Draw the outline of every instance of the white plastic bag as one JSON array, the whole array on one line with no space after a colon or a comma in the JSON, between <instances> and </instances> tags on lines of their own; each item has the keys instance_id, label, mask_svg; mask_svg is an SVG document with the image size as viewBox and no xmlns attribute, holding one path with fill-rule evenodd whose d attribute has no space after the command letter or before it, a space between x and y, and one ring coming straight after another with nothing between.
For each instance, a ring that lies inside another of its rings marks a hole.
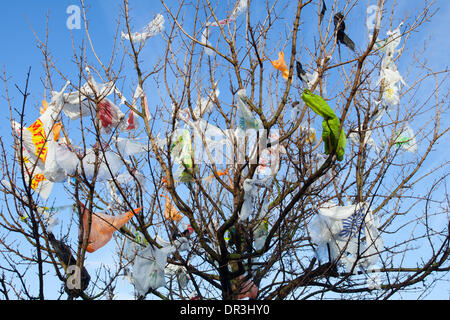
<instances>
[{"instance_id":1,"label":"white plastic bag","mask_svg":"<svg viewBox=\"0 0 450 320\"><path fill-rule=\"evenodd\" d=\"M133 42L144 43L147 39L156 35L160 33L164 30L164 24L165 20L163 15L159 14L154 18L154 19L143 28L140 32L136 32L131 34L131 38ZM122 39L126 39L128 40L130 39L130 35L128 33L122 32L121 35Z\"/></svg>"},{"instance_id":2,"label":"white plastic bag","mask_svg":"<svg viewBox=\"0 0 450 320\"><path fill-rule=\"evenodd\" d=\"M150 288L155 289L165 286L164 270L167 263L167 253L155 247L149 245L144 249L139 251L136 256L133 266L133 283L139 295L144 296L146 295Z\"/></svg>"},{"instance_id":3,"label":"white plastic bag","mask_svg":"<svg viewBox=\"0 0 450 320\"><path fill-rule=\"evenodd\" d=\"M409 125L405 125L403 128L395 132L395 144L405 150L412 153L416 153L418 149L418 147L416 141L414 132Z\"/></svg>"}]
</instances>

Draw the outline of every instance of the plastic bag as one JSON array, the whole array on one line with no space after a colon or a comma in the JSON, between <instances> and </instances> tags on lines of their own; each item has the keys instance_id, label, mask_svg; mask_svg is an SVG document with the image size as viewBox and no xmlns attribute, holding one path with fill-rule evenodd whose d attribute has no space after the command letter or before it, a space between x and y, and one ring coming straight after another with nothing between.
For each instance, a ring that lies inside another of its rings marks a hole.
<instances>
[{"instance_id":1,"label":"plastic bag","mask_svg":"<svg viewBox=\"0 0 450 320\"><path fill-rule=\"evenodd\" d=\"M414 132L408 124L401 129L395 132L394 136L396 137L394 141L395 144L400 148L412 153L416 153L418 149L418 147L416 141Z\"/></svg>"},{"instance_id":2,"label":"plastic bag","mask_svg":"<svg viewBox=\"0 0 450 320\"><path fill-rule=\"evenodd\" d=\"M190 278L185 267L169 263L168 263L165 269L165 275L174 276L176 276L179 282L179 284L181 288L185 288Z\"/></svg>"},{"instance_id":3,"label":"plastic bag","mask_svg":"<svg viewBox=\"0 0 450 320\"><path fill-rule=\"evenodd\" d=\"M318 73L316 70L312 75L311 73L307 73L303 68L301 63L297 60L296 63L296 69L298 78L301 80L302 84L305 89L309 89L313 86L316 81L318 77ZM317 91L317 90L318 89L314 90Z\"/></svg>"},{"instance_id":4,"label":"plastic bag","mask_svg":"<svg viewBox=\"0 0 450 320\"><path fill-rule=\"evenodd\" d=\"M113 233L119 229L129 221L133 216L141 211L141 207L137 209L133 210L117 216L113 216L102 213L92 213L92 216L90 230L88 241L87 251L91 253L102 247L110 241L112 237ZM80 203L80 206L83 211L83 223L84 237L87 231L89 215L90 213L88 209L84 205Z\"/></svg>"},{"instance_id":5,"label":"plastic bag","mask_svg":"<svg viewBox=\"0 0 450 320\"><path fill-rule=\"evenodd\" d=\"M193 111L194 116L197 118L201 118L206 113L210 113L212 109L215 99L219 96L220 92L219 89L215 89L214 91L209 94L207 98L200 98L196 106Z\"/></svg>"},{"instance_id":6,"label":"plastic bag","mask_svg":"<svg viewBox=\"0 0 450 320\"><path fill-rule=\"evenodd\" d=\"M263 129L263 125L261 120L253 116L251 112L248 108L246 104L246 99L248 99L245 89L240 89L237 93L238 97L237 106L239 114L239 128L243 130L252 129Z\"/></svg>"},{"instance_id":7,"label":"plastic bag","mask_svg":"<svg viewBox=\"0 0 450 320\"><path fill-rule=\"evenodd\" d=\"M285 62L284 53L281 51L280 50L278 60L270 61L274 68L282 72L282 77L287 80L289 76L289 70Z\"/></svg>"},{"instance_id":8,"label":"plastic bag","mask_svg":"<svg viewBox=\"0 0 450 320\"><path fill-rule=\"evenodd\" d=\"M139 32L136 32L131 34L131 38L133 42L144 43L147 39L156 35L160 33L164 30L164 24L165 20L163 15L159 14L154 18L154 19ZM130 36L128 33L122 32L121 34L121 38L124 39L130 40Z\"/></svg>"},{"instance_id":9,"label":"plastic bag","mask_svg":"<svg viewBox=\"0 0 450 320\"><path fill-rule=\"evenodd\" d=\"M355 205L337 206L330 203L319 208L319 214L313 218L310 224L310 233L311 241L319 246L317 251L320 260L324 260L323 255L327 253L326 246L329 246L332 261L339 258L349 272L355 264L361 267L367 267L373 264L378 260L382 247L382 241L377 232L377 224L369 208L367 203L359 203ZM364 243L357 243L365 237Z\"/></svg>"},{"instance_id":10,"label":"plastic bag","mask_svg":"<svg viewBox=\"0 0 450 320\"><path fill-rule=\"evenodd\" d=\"M49 181L54 182L63 182L66 178L66 172L63 168L59 166L57 160L59 156L58 151L58 143L54 141L48 141L47 144L48 151L46 160L45 165L44 175Z\"/></svg>"},{"instance_id":11,"label":"plastic bag","mask_svg":"<svg viewBox=\"0 0 450 320\"><path fill-rule=\"evenodd\" d=\"M121 110L113 103L108 99L105 98L98 103L98 108L99 116L101 127L107 134L111 133L112 129L117 128L121 124L125 117Z\"/></svg>"},{"instance_id":12,"label":"plastic bag","mask_svg":"<svg viewBox=\"0 0 450 320\"><path fill-rule=\"evenodd\" d=\"M266 240L268 233L268 224L269 226L267 219L260 221L255 228L254 233L253 231L254 243L254 249L257 251L262 249Z\"/></svg>"},{"instance_id":13,"label":"plastic bag","mask_svg":"<svg viewBox=\"0 0 450 320\"><path fill-rule=\"evenodd\" d=\"M97 174L97 181L111 180L115 176L116 176L121 167L125 164L118 155L111 151L105 151L104 153L100 152L99 157L99 166ZM95 153L93 149L88 149L86 154L82 161L85 175L87 179L91 180L94 176L95 170L95 161L96 157Z\"/></svg>"},{"instance_id":14,"label":"plastic bag","mask_svg":"<svg viewBox=\"0 0 450 320\"><path fill-rule=\"evenodd\" d=\"M399 94L399 83L406 84L398 71L396 66L394 62L394 55L397 51L396 47L397 48L401 41L401 37L400 28L401 24L393 31L388 31L387 33L388 37L385 42L385 45L383 49L381 49L384 53L383 59L381 63L380 74L377 85L380 85L383 81L383 99L388 105L393 106L398 104L400 99Z\"/></svg>"},{"instance_id":15,"label":"plastic bag","mask_svg":"<svg viewBox=\"0 0 450 320\"><path fill-rule=\"evenodd\" d=\"M166 199L165 204L164 212L164 216L167 220L171 221L175 221L177 224L183 217L183 215L181 215L173 204L168 196L163 194L164 195L160 195Z\"/></svg>"},{"instance_id":16,"label":"plastic bag","mask_svg":"<svg viewBox=\"0 0 450 320\"><path fill-rule=\"evenodd\" d=\"M179 169L177 171L174 176L182 182L191 182L193 179L192 175L194 172L194 165L192 157L192 152L193 152L191 140L191 135L187 129L183 129L176 139L177 140L172 141L171 148L171 154L175 161L179 165Z\"/></svg>"},{"instance_id":17,"label":"plastic bag","mask_svg":"<svg viewBox=\"0 0 450 320\"><path fill-rule=\"evenodd\" d=\"M164 269L167 263L167 253L151 245L138 252L134 261L133 268L133 283L139 295L144 296L146 295L150 288L155 289L165 286Z\"/></svg>"},{"instance_id":18,"label":"plastic bag","mask_svg":"<svg viewBox=\"0 0 450 320\"><path fill-rule=\"evenodd\" d=\"M212 22L207 22L205 28L202 33L201 38L201 42L205 44L207 44L211 46L211 44L208 40L209 36L210 36L210 32L209 28L212 27L222 27L235 20L236 20L239 15L242 14L247 7L247 0L238 0L230 16L225 19L219 20L217 23L216 21ZM212 55L213 54L213 50L209 49L211 48L204 48L206 54L208 55Z\"/></svg>"},{"instance_id":19,"label":"plastic bag","mask_svg":"<svg viewBox=\"0 0 450 320\"><path fill-rule=\"evenodd\" d=\"M76 153L70 149L70 147L66 144L59 144L59 142L56 146L56 155L57 153L56 162L58 167L61 168L65 171L66 175L73 175L75 174L80 162Z\"/></svg>"},{"instance_id":20,"label":"plastic bag","mask_svg":"<svg viewBox=\"0 0 450 320\"><path fill-rule=\"evenodd\" d=\"M133 156L148 152L149 150L149 145L140 143L135 140L133 140L125 138L116 138L116 146L119 153L123 155L129 156Z\"/></svg>"},{"instance_id":21,"label":"plastic bag","mask_svg":"<svg viewBox=\"0 0 450 320\"><path fill-rule=\"evenodd\" d=\"M269 141L271 145L270 147L263 150L260 155L260 164L257 168L256 173L262 175L276 175L279 170L280 166L280 154L286 154L286 150L283 145L280 144L278 140L280 135L276 132L271 132L269 135Z\"/></svg>"},{"instance_id":22,"label":"plastic bag","mask_svg":"<svg viewBox=\"0 0 450 320\"><path fill-rule=\"evenodd\" d=\"M325 154L330 154L332 150L336 151L338 161L342 161L345 153L346 137L343 129L339 130L340 126L340 122L338 117L321 96L313 94L309 90L305 89L302 94L302 98L309 107L316 113L322 116L324 119L322 123L323 130L322 137L325 147Z\"/></svg>"},{"instance_id":23,"label":"plastic bag","mask_svg":"<svg viewBox=\"0 0 450 320\"><path fill-rule=\"evenodd\" d=\"M238 221L241 222L245 220L250 216L253 211L253 203L256 198L258 194L258 187L268 188L273 179L273 176L268 176L261 179L245 179L243 184L244 194L244 201L240 212Z\"/></svg>"},{"instance_id":24,"label":"plastic bag","mask_svg":"<svg viewBox=\"0 0 450 320\"><path fill-rule=\"evenodd\" d=\"M377 154L379 151L378 147L374 140L371 136L372 134L372 130L367 130L365 134L363 145L368 145L372 147ZM361 132L352 132L348 135L351 140L355 145L359 145L361 141L359 140L361 140L360 136Z\"/></svg>"}]
</instances>

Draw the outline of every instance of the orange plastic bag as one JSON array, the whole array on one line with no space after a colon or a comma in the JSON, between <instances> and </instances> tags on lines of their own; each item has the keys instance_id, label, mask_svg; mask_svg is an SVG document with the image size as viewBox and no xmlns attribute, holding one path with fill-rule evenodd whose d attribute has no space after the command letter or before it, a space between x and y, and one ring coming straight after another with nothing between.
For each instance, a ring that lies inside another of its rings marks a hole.
<instances>
[{"instance_id":1,"label":"orange plastic bag","mask_svg":"<svg viewBox=\"0 0 450 320\"><path fill-rule=\"evenodd\" d=\"M142 208L138 208L136 209L117 216L113 216L101 213L93 213L92 216L90 231L88 241L87 251L91 253L102 247L110 241L113 233L119 229L124 225L136 214L140 212ZM83 224L84 232L86 232L88 225L89 211L84 205L80 203L80 206L83 210Z\"/></svg>"},{"instance_id":2,"label":"orange plastic bag","mask_svg":"<svg viewBox=\"0 0 450 320\"><path fill-rule=\"evenodd\" d=\"M278 60L272 61L270 61L274 67L276 69L282 72L282 77L287 80L289 75L289 70L285 62L284 53L281 51L280 50Z\"/></svg>"},{"instance_id":3,"label":"orange plastic bag","mask_svg":"<svg viewBox=\"0 0 450 320\"><path fill-rule=\"evenodd\" d=\"M164 217L168 220L174 221L178 223L182 218L183 217L178 211L172 203L170 199L167 195L163 194L161 196L165 198L166 198L165 206Z\"/></svg>"}]
</instances>

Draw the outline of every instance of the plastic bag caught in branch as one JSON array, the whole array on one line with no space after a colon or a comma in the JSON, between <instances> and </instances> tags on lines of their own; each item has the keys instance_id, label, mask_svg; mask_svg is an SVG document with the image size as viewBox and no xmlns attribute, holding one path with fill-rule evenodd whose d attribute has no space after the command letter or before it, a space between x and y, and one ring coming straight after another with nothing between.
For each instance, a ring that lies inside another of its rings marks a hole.
<instances>
[{"instance_id":1,"label":"plastic bag caught in branch","mask_svg":"<svg viewBox=\"0 0 450 320\"><path fill-rule=\"evenodd\" d=\"M289 76L289 70L286 64L284 54L282 51L280 51L278 60L270 61L274 68L282 72L282 77L287 80Z\"/></svg>"},{"instance_id":2,"label":"plastic bag caught in branch","mask_svg":"<svg viewBox=\"0 0 450 320\"><path fill-rule=\"evenodd\" d=\"M166 199L165 203L164 216L167 220L171 221L175 221L177 224L183 217L183 215L181 215L172 203L169 197L168 196L163 194L164 195L160 195Z\"/></svg>"},{"instance_id":3,"label":"plastic bag caught in branch","mask_svg":"<svg viewBox=\"0 0 450 320\"><path fill-rule=\"evenodd\" d=\"M256 173L263 175L276 175L279 170L280 166L280 154L286 154L286 150L283 145L280 144L278 140L280 135L276 132L271 132L269 135L271 146L265 149L261 152L259 163L261 164L257 168Z\"/></svg>"},{"instance_id":4,"label":"plastic bag caught in branch","mask_svg":"<svg viewBox=\"0 0 450 320\"><path fill-rule=\"evenodd\" d=\"M310 89L316 81L318 77L318 73L316 70L312 75L311 73L307 73L303 68L301 63L297 60L296 63L296 70L298 78L301 80L302 84L305 89Z\"/></svg>"},{"instance_id":5,"label":"plastic bag caught in branch","mask_svg":"<svg viewBox=\"0 0 450 320\"><path fill-rule=\"evenodd\" d=\"M185 288L190 278L185 267L169 263L168 263L165 269L165 275L174 276L176 276L179 282L179 284L181 288Z\"/></svg>"},{"instance_id":6,"label":"plastic bag caught in branch","mask_svg":"<svg viewBox=\"0 0 450 320\"><path fill-rule=\"evenodd\" d=\"M381 65L379 78L377 84L378 85L383 84L383 99L388 105L393 106L398 104L400 99L399 94L399 83L406 84L398 71L396 66L394 62L394 55L397 51L396 47L397 48L401 41L401 35L400 28L401 24L393 31L387 31L388 38L386 41L385 47L381 50L384 51L384 56Z\"/></svg>"},{"instance_id":7,"label":"plastic bag caught in branch","mask_svg":"<svg viewBox=\"0 0 450 320\"><path fill-rule=\"evenodd\" d=\"M245 89L240 89L237 93L238 97L237 106L239 113L239 128L243 130L252 129L262 129L263 127L262 121L253 116L251 112L248 108L246 102L247 97Z\"/></svg>"},{"instance_id":8,"label":"plastic bag caught in branch","mask_svg":"<svg viewBox=\"0 0 450 320\"><path fill-rule=\"evenodd\" d=\"M262 249L266 240L268 234L268 230L269 224L267 219L263 219L265 220L262 220L257 224L253 233L254 243L254 249L257 251Z\"/></svg>"},{"instance_id":9,"label":"plastic bag caught in branch","mask_svg":"<svg viewBox=\"0 0 450 320\"><path fill-rule=\"evenodd\" d=\"M331 259L335 260L339 258L344 264L347 270L351 269L355 263L358 265L366 267L376 262L382 249L382 242L380 237L376 231L377 227L376 223L370 210L367 203L359 203L355 205L339 206L330 203L322 206L319 210L319 214L313 218L310 224L310 234L312 242L319 246L318 252L325 251L323 248L328 245L330 248ZM359 239L363 239L363 232L365 237L364 243ZM323 258L319 255L322 261Z\"/></svg>"},{"instance_id":10,"label":"plastic bag caught in branch","mask_svg":"<svg viewBox=\"0 0 450 320\"><path fill-rule=\"evenodd\" d=\"M131 38L133 42L137 42L143 44L147 39L156 35L160 33L164 30L164 24L165 20L163 15L159 14L154 18L154 19L139 32L136 32L131 34ZM121 34L121 38L123 39L130 40L130 36L128 33L122 32Z\"/></svg>"},{"instance_id":11,"label":"plastic bag caught in branch","mask_svg":"<svg viewBox=\"0 0 450 320\"><path fill-rule=\"evenodd\" d=\"M119 229L129 221L133 216L141 211L141 208L137 208L132 211L127 212L117 216L113 216L102 213L92 213L91 217L92 216L90 228L90 232L88 238L88 242L87 251L91 253L104 246L111 240L113 233ZM84 205L80 203L80 206L83 211L83 230L84 232L83 237L85 236L87 231L88 225L88 221L90 213L88 209Z\"/></svg>"},{"instance_id":12,"label":"plastic bag caught in branch","mask_svg":"<svg viewBox=\"0 0 450 320\"><path fill-rule=\"evenodd\" d=\"M117 138L116 141L116 146L119 153L123 155L129 156L133 156L148 152L150 147L146 144L140 143L134 140L125 138Z\"/></svg>"},{"instance_id":13,"label":"plastic bag caught in branch","mask_svg":"<svg viewBox=\"0 0 450 320\"><path fill-rule=\"evenodd\" d=\"M65 90L70 83L68 81L61 91L54 93L50 102L45 108L39 118L32 124L24 130L18 123L13 121L14 137L19 140L16 141L19 147L22 139L22 158L19 160L24 162L25 174L32 175L31 188L37 192L43 199L47 199L51 192L53 186L52 182L47 180L44 175L46 162L48 151L48 141L54 142L54 131L55 125L63 104L63 94ZM52 158L51 164L54 163Z\"/></svg>"},{"instance_id":14,"label":"plastic bag caught in branch","mask_svg":"<svg viewBox=\"0 0 450 320\"><path fill-rule=\"evenodd\" d=\"M109 82L102 84L98 84L92 77L88 68L87 69L89 76L89 81L82 86L79 91L74 92L64 95L64 104L62 109L66 116L67 116L72 120L87 116L91 116L95 118L97 107L99 115L101 127L106 133L110 133L112 129L118 126L124 120L125 116L117 106L113 102L106 98L116 90L115 86L113 82ZM96 99L100 99L97 106L94 102Z\"/></svg>"},{"instance_id":15,"label":"plastic bag caught in branch","mask_svg":"<svg viewBox=\"0 0 450 320\"><path fill-rule=\"evenodd\" d=\"M323 98L310 92L309 90L304 90L302 96L303 101L316 113L324 118L322 125L323 128L322 137L325 147L325 154L329 154L333 151L335 151L337 156L338 161L342 161L345 153L346 137L342 128L340 131L340 123L339 119Z\"/></svg>"},{"instance_id":16,"label":"plastic bag caught in branch","mask_svg":"<svg viewBox=\"0 0 450 320\"><path fill-rule=\"evenodd\" d=\"M139 295L144 296L146 295L150 288L155 289L165 286L164 270L167 263L167 253L162 250L152 246L153 245L149 245L144 249L139 251L136 256L133 266L133 283Z\"/></svg>"},{"instance_id":17,"label":"plastic bag caught in branch","mask_svg":"<svg viewBox=\"0 0 450 320\"><path fill-rule=\"evenodd\" d=\"M238 0L230 16L225 19L219 20L217 23L216 21L212 22L207 22L201 36L201 43L211 46L211 44L208 39L210 35L211 32L209 28L212 27L222 27L233 21L237 19L238 16L244 12L247 7L247 0ZM205 47L204 50L207 55L211 55L215 52L209 48Z\"/></svg>"},{"instance_id":18,"label":"plastic bag caught in branch","mask_svg":"<svg viewBox=\"0 0 450 320\"><path fill-rule=\"evenodd\" d=\"M58 160L57 160L59 156L58 151L58 143L54 141L48 141L47 144L48 151L46 160L44 174L45 178L52 182L61 182L65 180L67 176L64 168L58 165Z\"/></svg>"},{"instance_id":19,"label":"plastic bag caught in branch","mask_svg":"<svg viewBox=\"0 0 450 320\"><path fill-rule=\"evenodd\" d=\"M124 120L125 116L121 110L113 103L109 100L105 98L98 103L98 109L101 127L107 134L111 133L112 129L116 128Z\"/></svg>"},{"instance_id":20,"label":"plastic bag caught in branch","mask_svg":"<svg viewBox=\"0 0 450 320\"><path fill-rule=\"evenodd\" d=\"M377 154L379 151L378 147L374 140L371 136L372 136L372 130L367 130L365 134L363 145L368 145L372 147ZM351 140L355 145L359 145L361 141L360 135L363 133L360 131L356 132L352 132L348 135Z\"/></svg>"},{"instance_id":21,"label":"plastic bag caught in branch","mask_svg":"<svg viewBox=\"0 0 450 320\"><path fill-rule=\"evenodd\" d=\"M394 135L396 136L394 143L399 147L409 152L416 153L418 149L418 148L415 137L414 132L409 125L405 125L402 129L396 131Z\"/></svg>"},{"instance_id":22,"label":"plastic bag caught in branch","mask_svg":"<svg viewBox=\"0 0 450 320\"><path fill-rule=\"evenodd\" d=\"M193 177L194 170L194 163L192 157L193 147L192 149L191 135L187 129L183 129L176 139L172 142L170 150L171 150L171 154L175 161L179 164L179 168L174 176L182 182L188 182L192 181Z\"/></svg>"},{"instance_id":23,"label":"plastic bag caught in branch","mask_svg":"<svg viewBox=\"0 0 450 320\"><path fill-rule=\"evenodd\" d=\"M258 194L258 187L268 188L273 179L272 175L261 179L245 179L243 184L244 194L244 201L240 212L238 221L241 222L245 220L250 216L253 211L253 203L256 198Z\"/></svg>"},{"instance_id":24,"label":"plastic bag caught in branch","mask_svg":"<svg viewBox=\"0 0 450 320\"><path fill-rule=\"evenodd\" d=\"M124 164L120 157L115 153L109 150L107 150L103 153L100 149L99 160L97 175L97 181L111 180L115 176L117 175L120 169ZM91 148L86 151L86 154L82 161L83 165L84 173L87 179L91 180L94 176L95 170L96 157L94 149Z\"/></svg>"},{"instance_id":25,"label":"plastic bag caught in branch","mask_svg":"<svg viewBox=\"0 0 450 320\"><path fill-rule=\"evenodd\" d=\"M220 92L219 89L216 88L214 91L209 94L207 98L199 98L199 100L194 110L193 111L194 116L197 118L201 118L206 113L210 113L212 109L215 99L219 96ZM215 88L217 84L216 82L215 86Z\"/></svg>"}]
</instances>

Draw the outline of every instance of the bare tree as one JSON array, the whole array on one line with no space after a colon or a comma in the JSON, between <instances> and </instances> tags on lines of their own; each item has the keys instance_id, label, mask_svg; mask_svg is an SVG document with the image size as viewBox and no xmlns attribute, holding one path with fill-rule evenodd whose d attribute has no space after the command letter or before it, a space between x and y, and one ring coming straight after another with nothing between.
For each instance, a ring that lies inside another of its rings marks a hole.
<instances>
[{"instance_id":1,"label":"bare tree","mask_svg":"<svg viewBox=\"0 0 450 320\"><path fill-rule=\"evenodd\" d=\"M44 102L40 118L44 128L26 122L25 114L33 113L29 98L30 68L25 84L12 86L4 70L5 98L10 107L13 137L2 137L2 187L4 194L0 232L0 293L4 299L44 299L48 297L94 299L111 299L118 296L117 281L125 275L134 286L137 299L320 299L324 298L387 299L398 293L413 291L419 299L448 279L449 232L447 184L448 161L439 156L446 147L440 144L449 129L444 120L448 113L448 70L433 70L426 64L426 51L404 56L408 44L436 12L433 3L394 26L395 3L379 0L367 9L368 42L358 44L349 17L353 12L367 8L357 1L230 1L226 11L220 1L173 2L160 0L164 10L142 29L134 25L132 6L123 0L109 60L99 57L89 29L89 9L83 0L80 4L86 40L73 44L73 60L78 74L65 74L53 59L48 43L48 28L43 40L36 34L38 48L42 51L45 73L41 77L48 103ZM113 239L115 268L100 266L90 275L85 265L91 254ZM149 62L143 52L154 43L165 43L164 47L153 46L156 59ZM58 292L49 280L56 275L61 285ZM20 107L11 97L18 94L23 98ZM408 64L399 74L397 65L403 61Z\"/></svg>"}]
</instances>

